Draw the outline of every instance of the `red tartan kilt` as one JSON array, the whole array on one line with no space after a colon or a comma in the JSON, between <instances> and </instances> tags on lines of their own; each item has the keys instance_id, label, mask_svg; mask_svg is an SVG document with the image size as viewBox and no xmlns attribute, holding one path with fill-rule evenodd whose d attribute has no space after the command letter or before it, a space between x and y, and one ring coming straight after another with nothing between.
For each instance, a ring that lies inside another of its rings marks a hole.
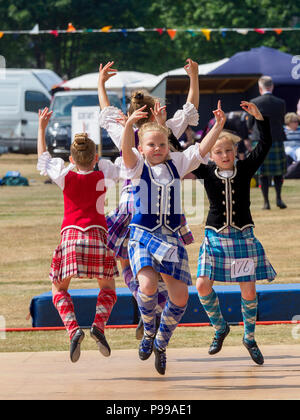
<instances>
[{"instance_id":1,"label":"red tartan kilt","mask_svg":"<svg viewBox=\"0 0 300 420\"><path fill-rule=\"evenodd\" d=\"M70 227L62 232L61 240L59 245L54 252L49 276L52 282L56 283L60 283L66 278L70 277L85 278L95 278L99 279L108 278L112 278L119 275L117 267L117 263L113 251L107 247L107 236L106 232L99 228L92 228L84 232Z\"/></svg>"}]
</instances>

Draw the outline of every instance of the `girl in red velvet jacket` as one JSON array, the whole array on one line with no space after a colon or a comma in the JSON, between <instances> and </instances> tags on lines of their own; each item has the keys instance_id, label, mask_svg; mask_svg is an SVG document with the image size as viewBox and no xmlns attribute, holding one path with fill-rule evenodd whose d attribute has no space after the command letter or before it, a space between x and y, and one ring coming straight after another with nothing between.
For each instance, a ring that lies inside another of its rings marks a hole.
<instances>
[{"instance_id":1,"label":"girl in red velvet jacket","mask_svg":"<svg viewBox=\"0 0 300 420\"><path fill-rule=\"evenodd\" d=\"M97 300L95 318L90 333L93 339L97 342L100 352L105 356L110 356L110 348L104 336L104 328L117 298L116 296L114 276L118 275L117 264L112 250L107 247L107 226L104 211L104 203L107 183L119 180L119 169L109 160L98 160L95 143L84 133L76 135L70 149L70 163L67 167L61 158L52 158L46 149L45 131L52 113L46 108L39 113L38 148L38 161L37 168L41 174L49 177L62 189L64 200L64 215L61 230L61 240L53 255L50 273L52 284L53 302L65 326L70 338L70 357L72 362L76 362L80 356L80 345L84 337L84 333L77 323L72 299L68 291L70 282L73 277L82 278L97 278L100 290ZM92 170L98 161L99 171ZM76 167L77 171L73 171Z\"/></svg>"}]
</instances>

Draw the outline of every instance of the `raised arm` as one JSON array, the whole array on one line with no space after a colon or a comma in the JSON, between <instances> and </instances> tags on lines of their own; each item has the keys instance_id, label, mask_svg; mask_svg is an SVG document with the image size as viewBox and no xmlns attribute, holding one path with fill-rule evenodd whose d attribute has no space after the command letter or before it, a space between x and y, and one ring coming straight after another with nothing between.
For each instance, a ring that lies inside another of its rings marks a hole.
<instances>
[{"instance_id":1,"label":"raised arm","mask_svg":"<svg viewBox=\"0 0 300 420\"><path fill-rule=\"evenodd\" d=\"M184 68L188 75L190 79L190 85L188 94L187 101L191 103L195 106L196 110L198 110L199 104L199 76L198 63L194 61L189 58L190 59L186 59L187 63L184 67Z\"/></svg>"},{"instance_id":2,"label":"raised arm","mask_svg":"<svg viewBox=\"0 0 300 420\"><path fill-rule=\"evenodd\" d=\"M211 150L218 138L220 134L223 129L226 119L226 118L225 114L221 108L221 102L219 99L218 103L217 110L214 110L213 113L215 117L215 124L199 144L199 150L202 157L206 157L204 156Z\"/></svg>"},{"instance_id":3,"label":"raised arm","mask_svg":"<svg viewBox=\"0 0 300 420\"><path fill-rule=\"evenodd\" d=\"M42 110L43 111L39 110L39 115L38 136L38 140L37 147L38 157L42 155L43 153L47 151L45 136L46 128L48 124L50 118L52 114L52 111L49 112L49 110L47 107Z\"/></svg>"},{"instance_id":4,"label":"raised arm","mask_svg":"<svg viewBox=\"0 0 300 420\"><path fill-rule=\"evenodd\" d=\"M106 81L117 73L116 69L111 68L114 63L113 61L109 61L104 67L101 63L99 67L98 88L98 93L99 103L101 110L111 105L108 97L107 94L105 86Z\"/></svg>"},{"instance_id":5,"label":"raised arm","mask_svg":"<svg viewBox=\"0 0 300 420\"><path fill-rule=\"evenodd\" d=\"M139 119L147 117L147 112L144 112L146 105L135 111L132 115L128 117L122 135L121 140L122 156L124 164L126 168L131 169L135 167L137 163L138 159L132 149L132 144L134 144L134 125Z\"/></svg>"}]
</instances>

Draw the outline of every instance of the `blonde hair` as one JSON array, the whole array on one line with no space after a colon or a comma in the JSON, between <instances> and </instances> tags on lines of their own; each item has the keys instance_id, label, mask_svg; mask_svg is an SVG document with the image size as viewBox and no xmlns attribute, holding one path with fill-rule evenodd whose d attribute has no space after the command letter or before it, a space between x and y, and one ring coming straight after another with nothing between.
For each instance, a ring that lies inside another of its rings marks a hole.
<instances>
[{"instance_id":1,"label":"blonde hair","mask_svg":"<svg viewBox=\"0 0 300 420\"><path fill-rule=\"evenodd\" d=\"M136 122L136 127L140 127L145 123L149 122L151 119L152 115L151 108L154 109L154 107L156 99L149 94L145 91L141 90L137 90L137 91L132 92L130 104L129 109L129 113L130 115L138 109L139 109L145 105L146 105L146 107L143 111L148 113L148 114L147 118L140 119L140 120Z\"/></svg>"},{"instance_id":2,"label":"blonde hair","mask_svg":"<svg viewBox=\"0 0 300 420\"><path fill-rule=\"evenodd\" d=\"M73 158L74 162L80 166L84 167L88 167L92 164L96 154L96 146L94 142L89 138L87 133L79 133L75 134L75 138L72 144L70 149L72 158Z\"/></svg>"},{"instance_id":3,"label":"blonde hair","mask_svg":"<svg viewBox=\"0 0 300 420\"><path fill-rule=\"evenodd\" d=\"M242 139L239 136L229 131L225 130L223 130L220 134L217 140L218 141L222 140L224 137L227 140L232 142L234 146L235 145Z\"/></svg>"},{"instance_id":4,"label":"blonde hair","mask_svg":"<svg viewBox=\"0 0 300 420\"><path fill-rule=\"evenodd\" d=\"M296 120L299 122L299 118L297 114L293 112L292 112L285 114L284 121L287 126L290 122L292 122Z\"/></svg>"},{"instance_id":5,"label":"blonde hair","mask_svg":"<svg viewBox=\"0 0 300 420\"><path fill-rule=\"evenodd\" d=\"M169 143L168 135L169 137L169 129L166 127L159 124L155 122L150 122L143 124L142 127L141 127L138 132L139 142L141 144L143 140L145 133L150 132L158 132L165 136Z\"/></svg>"}]
</instances>

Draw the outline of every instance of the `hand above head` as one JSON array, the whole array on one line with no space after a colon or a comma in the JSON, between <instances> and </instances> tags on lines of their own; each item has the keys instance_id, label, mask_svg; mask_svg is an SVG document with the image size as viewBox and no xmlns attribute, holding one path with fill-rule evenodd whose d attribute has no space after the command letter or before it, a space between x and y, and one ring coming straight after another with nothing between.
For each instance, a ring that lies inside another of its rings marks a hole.
<instances>
[{"instance_id":1,"label":"hand above head","mask_svg":"<svg viewBox=\"0 0 300 420\"><path fill-rule=\"evenodd\" d=\"M146 106L145 104L144 106L134 111L128 118L126 122L126 125L131 125L135 124L138 120L149 117L148 116L148 113L143 110L147 107Z\"/></svg>"},{"instance_id":2,"label":"hand above head","mask_svg":"<svg viewBox=\"0 0 300 420\"><path fill-rule=\"evenodd\" d=\"M259 120L263 120L263 117L256 105L254 103L245 101L241 101L240 107L241 106L243 110L247 112L254 117Z\"/></svg>"},{"instance_id":3,"label":"hand above head","mask_svg":"<svg viewBox=\"0 0 300 420\"><path fill-rule=\"evenodd\" d=\"M190 77L198 77L198 63L189 58L185 61L187 61L187 63L184 67L185 70L189 76Z\"/></svg>"},{"instance_id":4,"label":"hand above head","mask_svg":"<svg viewBox=\"0 0 300 420\"><path fill-rule=\"evenodd\" d=\"M39 120L39 127L42 129L46 129L47 126L53 112L54 111L49 111L48 107L46 107L42 110L39 110L38 114Z\"/></svg>"},{"instance_id":5,"label":"hand above head","mask_svg":"<svg viewBox=\"0 0 300 420\"><path fill-rule=\"evenodd\" d=\"M221 102L222 101L218 100L217 109L213 111L214 116L215 118L215 122L218 127L223 127L226 121L226 116L224 112L221 107Z\"/></svg>"},{"instance_id":6,"label":"hand above head","mask_svg":"<svg viewBox=\"0 0 300 420\"><path fill-rule=\"evenodd\" d=\"M124 128L129 117L128 113L126 116L122 111L119 111L119 115L121 115L117 118L115 120L120 123Z\"/></svg>"},{"instance_id":7,"label":"hand above head","mask_svg":"<svg viewBox=\"0 0 300 420\"><path fill-rule=\"evenodd\" d=\"M159 101L155 101L154 110L151 108L152 115L153 115L156 122L161 125L165 125L167 115L166 114L166 106L160 106L160 105Z\"/></svg>"},{"instance_id":8,"label":"hand above head","mask_svg":"<svg viewBox=\"0 0 300 420\"><path fill-rule=\"evenodd\" d=\"M101 62L99 69L99 77L98 82L100 83L104 83L112 77L117 74L117 69L115 69L111 68L114 63L114 61L109 61L104 67Z\"/></svg>"}]
</instances>

